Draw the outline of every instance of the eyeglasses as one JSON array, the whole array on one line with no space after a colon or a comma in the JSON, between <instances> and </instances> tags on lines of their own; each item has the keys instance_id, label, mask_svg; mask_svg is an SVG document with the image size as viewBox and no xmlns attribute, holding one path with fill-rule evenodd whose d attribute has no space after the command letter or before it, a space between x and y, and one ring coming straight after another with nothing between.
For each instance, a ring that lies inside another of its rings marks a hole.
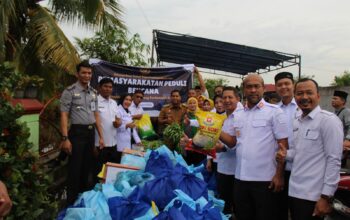
<instances>
[{"instance_id":1,"label":"eyeglasses","mask_svg":"<svg viewBox=\"0 0 350 220\"><path fill-rule=\"evenodd\" d=\"M143 98L143 96L136 96L136 98L144 99Z\"/></svg>"}]
</instances>

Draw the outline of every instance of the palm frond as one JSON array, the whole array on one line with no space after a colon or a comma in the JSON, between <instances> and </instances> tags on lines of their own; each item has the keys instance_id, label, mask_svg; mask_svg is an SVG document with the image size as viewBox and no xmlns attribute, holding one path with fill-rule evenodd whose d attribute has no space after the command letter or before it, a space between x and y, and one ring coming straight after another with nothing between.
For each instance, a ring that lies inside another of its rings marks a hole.
<instances>
[{"instance_id":1,"label":"palm frond","mask_svg":"<svg viewBox=\"0 0 350 220\"><path fill-rule=\"evenodd\" d=\"M100 30L104 28L111 28L109 27L127 29L121 18L122 14L122 7L117 1L113 0L72 0L67 3L67 1L57 0L50 0L49 3L53 12L57 18L61 21L63 21L76 24L90 28Z\"/></svg>"},{"instance_id":2,"label":"palm frond","mask_svg":"<svg viewBox=\"0 0 350 220\"><path fill-rule=\"evenodd\" d=\"M19 44L16 41L16 39L21 39L21 35L23 32L23 27L21 31L21 27L25 26L19 23L23 20L23 14L25 13L26 5L26 0L2 0L0 3L0 61L4 61L6 57L6 50L14 51L16 46ZM14 30L12 28L10 33L10 27L19 27ZM15 33L18 36L10 36Z\"/></svg>"},{"instance_id":3,"label":"palm frond","mask_svg":"<svg viewBox=\"0 0 350 220\"><path fill-rule=\"evenodd\" d=\"M29 12L30 20L28 26L28 41L23 51L23 58L28 62L30 62L30 58L34 56L38 57L42 63L51 63L56 65L60 68L72 74L76 73L75 72L75 65L79 62L79 58L76 50L57 24L52 14L46 9L39 5Z\"/></svg>"}]
</instances>

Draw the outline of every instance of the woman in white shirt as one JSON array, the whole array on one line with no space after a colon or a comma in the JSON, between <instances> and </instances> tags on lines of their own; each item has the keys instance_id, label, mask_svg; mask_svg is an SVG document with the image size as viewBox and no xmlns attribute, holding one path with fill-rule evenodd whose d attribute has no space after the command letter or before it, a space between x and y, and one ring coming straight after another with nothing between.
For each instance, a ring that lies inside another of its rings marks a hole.
<instances>
[{"instance_id":1,"label":"woman in white shirt","mask_svg":"<svg viewBox=\"0 0 350 220\"><path fill-rule=\"evenodd\" d=\"M132 95L128 94L121 97L118 102L119 105L117 109L117 117L121 119L121 124L117 129L117 151L121 152L126 148L132 149L131 148L131 138L133 137L134 140L136 144L140 144L142 142L141 141L137 133L136 126L132 119L131 113L130 112L128 108L129 108L132 102Z\"/></svg>"}]
</instances>

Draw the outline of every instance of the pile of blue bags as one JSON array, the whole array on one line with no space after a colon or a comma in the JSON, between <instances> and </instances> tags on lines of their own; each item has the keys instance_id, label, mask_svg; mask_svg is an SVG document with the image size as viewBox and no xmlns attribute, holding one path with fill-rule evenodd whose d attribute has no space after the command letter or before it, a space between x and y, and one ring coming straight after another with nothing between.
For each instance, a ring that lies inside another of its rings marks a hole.
<instances>
[{"instance_id":1,"label":"pile of blue bags","mask_svg":"<svg viewBox=\"0 0 350 220\"><path fill-rule=\"evenodd\" d=\"M139 171L128 171L119 173L114 184L97 184L93 190L82 193L73 206L61 211L58 216L58 220L98 220L102 219L109 220L120 220L124 219L147 220L153 219L162 220L214 220L229 219L222 212L224 205L224 201L215 198L213 191L208 190L208 184L202 174L203 170L205 170L203 165L198 167L188 166L182 156L176 153L171 152L166 146L162 146L156 150L146 152L145 157L137 157L127 154L123 156L121 163L127 165L133 165L137 164L140 169Z\"/></svg>"}]
</instances>

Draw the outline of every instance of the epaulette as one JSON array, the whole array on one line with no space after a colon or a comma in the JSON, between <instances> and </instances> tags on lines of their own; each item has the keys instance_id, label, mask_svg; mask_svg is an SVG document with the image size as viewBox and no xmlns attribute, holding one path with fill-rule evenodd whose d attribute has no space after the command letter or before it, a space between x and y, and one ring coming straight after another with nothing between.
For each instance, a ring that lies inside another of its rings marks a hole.
<instances>
[{"instance_id":1,"label":"epaulette","mask_svg":"<svg viewBox=\"0 0 350 220\"><path fill-rule=\"evenodd\" d=\"M93 87L89 86L89 89L96 94L97 94L97 89L96 91Z\"/></svg>"},{"instance_id":2,"label":"epaulette","mask_svg":"<svg viewBox=\"0 0 350 220\"><path fill-rule=\"evenodd\" d=\"M163 108L170 107L170 104L165 104L161 107Z\"/></svg>"},{"instance_id":3,"label":"epaulette","mask_svg":"<svg viewBox=\"0 0 350 220\"><path fill-rule=\"evenodd\" d=\"M75 89L76 85L74 84L71 85L66 88L66 89L70 91L74 89Z\"/></svg>"}]
</instances>

